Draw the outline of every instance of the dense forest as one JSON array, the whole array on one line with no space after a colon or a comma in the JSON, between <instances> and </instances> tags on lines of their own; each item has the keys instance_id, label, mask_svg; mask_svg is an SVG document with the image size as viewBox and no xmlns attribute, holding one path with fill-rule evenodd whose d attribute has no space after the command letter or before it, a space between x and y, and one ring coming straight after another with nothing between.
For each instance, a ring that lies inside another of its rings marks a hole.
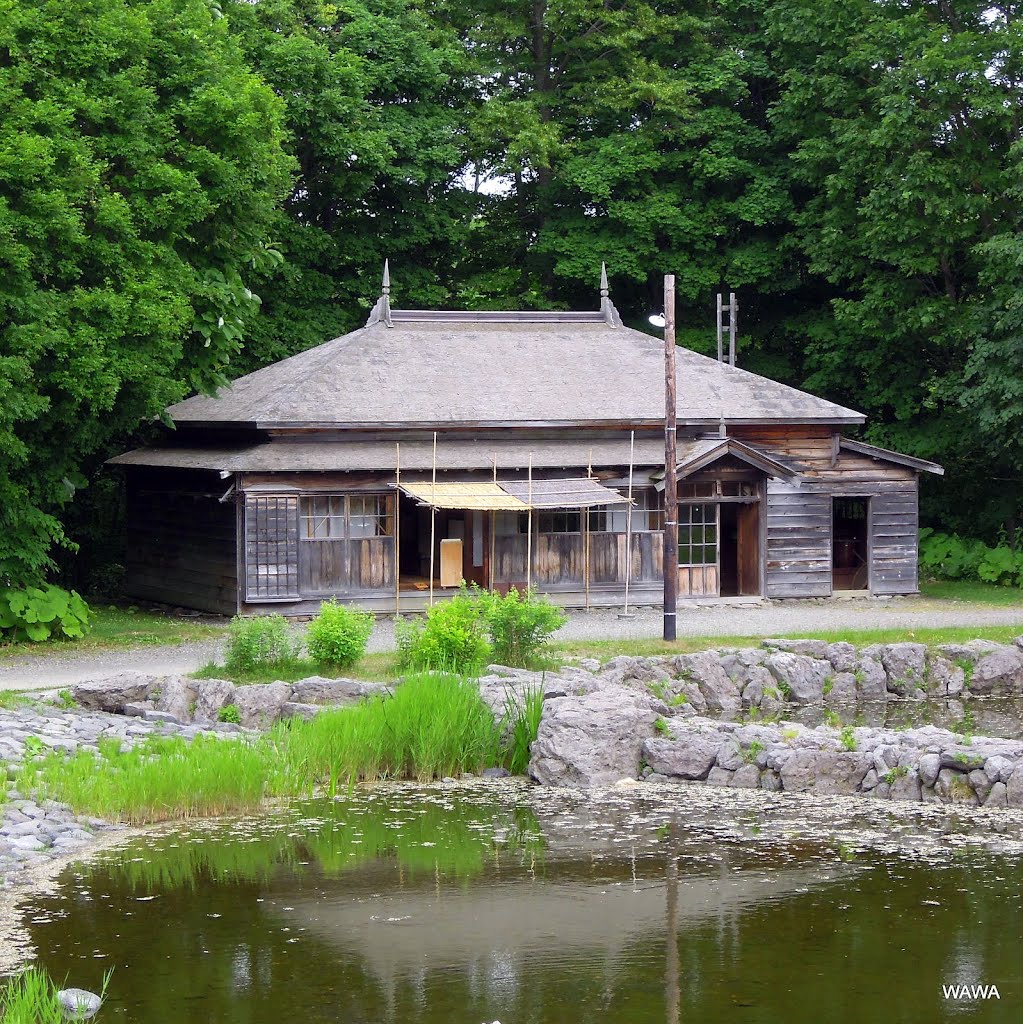
<instances>
[{"instance_id":1,"label":"dense forest","mask_svg":"<svg viewBox=\"0 0 1023 1024\"><path fill-rule=\"evenodd\" d=\"M680 343L708 352L714 344L714 293L734 289L740 302L740 364L868 413L866 439L945 464L947 477L924 483L923 522L989 540L1014 532L1023 504L1023 4L964 0L564 0L475 0L0 0L0 582L24 584L49 573L87 587L117 560L118 485L102 460L151 434L164 406L363 323L388 256L398 304L468 308L592 308L601 262L607 261L617 306L634 327L659 308L662 274L678 275Z\"/></svg>"}]
</instances>

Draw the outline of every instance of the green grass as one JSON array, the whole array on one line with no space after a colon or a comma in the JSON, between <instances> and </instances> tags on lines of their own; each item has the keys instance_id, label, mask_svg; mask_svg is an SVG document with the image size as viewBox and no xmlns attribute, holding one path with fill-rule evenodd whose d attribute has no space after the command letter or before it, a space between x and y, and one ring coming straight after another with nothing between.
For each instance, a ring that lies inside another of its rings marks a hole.
<instances>
[{"instance_id":1,"label":"green grass","mask_svg":"<svg viewBox=\"0 0 1023 1024\"><path fill-rule=\"evenodd\" d=\"M256 811L267 798L307 795L321 787L331 793L358 780L411 779L422 781L507 764L519 767L525 756L516 745L535 736L536 702L527 702L521 718L496 722L474 682L449 675L426 674L410 677L389 697L376 697L352 707L325 712L308 721L290 721L250 740L201 735L190 743L178 737L154 737L124 753L117 739L100 740L98 756L82 749L72 755L38 750L15 777L18 791L69 803L76 812L136 824Z\"/></svg>"},{"instance_id":2,"label":"green grass","mask_svg":"<svg viewBox=\"0 0 1023 1024\"><path fill-rule=\"evenodd\" d=\"M57 998L58 987L42 969L31 968L9 979L0 992L0 1024L64 1024L67 1019ZM112 972L107 972L103 978L99 997L105 996ZM102 1016L102 1012L91 1020L99 1021Z\"/></svg>"},{"instance_id":3,"label":"green grass","mask_svg":"<svg viewBox=\"0 0 1023 1024\"><path fill-rule=\"evenodd\" d=\"M76 641L65 641L7 643L0 641L0 658L29 655L40 657L65 655L70 651L78 653L146 647L160 645L174 645L220 637L226 634L227 624L222 625L197 621L191 618L159 614L112 606L93 606L93 622L91 633Z\"/></svg>"},{"instance_id":4,"label":"green grass","mask_svg":"<svg viewBox=\"0 0 1023 1024\"><path fill-rule=\"evenodd\" d=\"M932 580L922 582L920 586L921 596L936 601L962 602L986 605L1010 606L1023 604L1023 590L1016 587L1006 587L975 581Z\"/></svg>"}]
</instances>

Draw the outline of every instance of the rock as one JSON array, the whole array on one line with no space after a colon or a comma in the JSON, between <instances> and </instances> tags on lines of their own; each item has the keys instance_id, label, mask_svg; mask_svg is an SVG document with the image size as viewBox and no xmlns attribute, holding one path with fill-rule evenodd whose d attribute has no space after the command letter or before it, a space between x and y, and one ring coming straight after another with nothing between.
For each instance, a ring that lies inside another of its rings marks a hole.
<instances>
[{"instance_id":1,"label":"rock","mask_svg":"<svg viewBox=\"0 0 1023 1024\"><path fill-rule=\"evenodd\" d=\"M763 699L764 693L764 685L762 681L758 680L750 680L742 691L741 699L743 708L747 709L751 707L759 707Z\"/></svg>"},{"instance_id":2,"label":"rock","mask_svg":"<svg viewBox=\"0 0 1023 1024\"><path fill-rule=\"evenodd\" d=\"M275 682L271 684L242 686L237 687L234 694L234 704L238 707L241 718L241 725L247 728L266 729L281 717L281 710L284 704L290 702L292 689L289 683Z\"/></svg>"},{"instance_id":3,"label":"rock","mask_svg":"<svg viewBox=\"0 0 1023 1024\"><path fill-rule=\"evenodd\" d=\"M933 753L928 753L919 758L918 764L918 771L922 785L926 787L934 787L941 767L941 758L939 754Z\"/></svg>"},{"instance_id":4,"label":"rock","mask_svg":"<svg viewBox=\"0 0 1023 1024\"><path fill-rule=\"evenodd\" d=\"M785 763L780 772L783 787L786 792L804 792L812 790L819 794L851 794L857 792L871 766L869 756L861 752L838 752L805 748L795 750Z\"/></svg>"},{"instance_id":5,"label":"rock","mask_svg":"<svg viewBox=\"0 0 1023 1024\"><path fill-rule=\"evenodd\" d=\"M1003 756L997 754L990 757L985 761L984 769L990 782L995 783L1000 782L1004 783L1008 781L1012 773L1015 766L1014 762Z\"/></svg>"},{"instance_id":6,"label":"rock","mask_svg":"<svg viewBox=\"0 0 1023 1024\"><path fill-rule=\"evenodd\" d=\"M288 719L297 718L305 720L309 720L328 709L323 705L308 704L291 701L282 704L280 712L281 719Z\"/></svg>"},{"instance_id":7,"label":"rock","mask_svg":"<svg viewBox=\"0 0 1023 1024\"><path fill-rule=\"evenodd\" d=\"M528 775L541 784L586 788L609 785L625 778L637 778L645 738L653 735L656 715L651 702L645 695L618 685L609 685L602 689L582 696L571 696L545 701L537 736L532 746Z\"/></svg>"},{"instance_id":8,"label":"rock","mask_svg":"<svg viewBox=\"0 0 1023 1024\"><path fill-rule=\"evenodd\" d=\"M236 686L228 680L213 679L194 682L194 703L192 707L192 720L198 723L207 724L218 722L221 710L226 706L233 703Z\"/></svg>"},{"instance_id":9,"label":"rock","mask_svg":"<svg viewBox=\"0 0 1023 1024\"><path fill-rule=\"evenodd\" d=\"M1004 782L995 782L992 786L983 804L984 807L996 807L1003 808L1008 806L1007 797L1007 788Z\"/></svg>"},{"instance_id":10,"label":"rock","mask_svg":"<svg viewBox=\"0 0 1023 1024\"><path fill-rule=\"evenodd\" d=\"M987 654L979 659L969 680L969 689L972 694L1016 694L1023 693L1023 651L1016 648L1005 647Z\"/></svg>"},{"instance_id":11,"label":"rock","mask_svg":"<svg viewBox=\"0 0 1023 1024\"><path fill-rule=\"evenodd\" d=\"M929 692L937 695L956 696L964 691L965 674L963 669L939 653L929 651L926 660L926 668Z\"/></svg>"},{"instance_id":12,"label":"rock","mask_svg":"<svg viewBox=\"0 0 1023 1024\"><path fill-rule=\"evenodd\" d=\"M922 789L920 779L916 770L910 770L904 774L898 775L890 784L890 794L892 800L905 800L919 802L922 797Z\"/></svg>"},{"instance_id":13,"label":"rock","mask_svg":"<svg viewBox=\"0 0 1023 1024\"><path fill-rule=\"evenodd\" d=\"M872 657L864 656L857 659L853 672L856 682L858 699L865 701L886 701L888 690L887 686L888 678L884 668L880 661Z\"/></svg>"},{"instance_id":14,"label":"rock","mask_svg":"<svg viewBox=\"0 0 1023 1024\"><path fill-rule=\"evenodd\" d=\"M171 713L163 711L146 709L141 716L144 721L159 723L163 722L166 723L179 724L179 719Z\"/></svg>"},{"instance_id":15,"label":"rock","mask_svg":"<svg viewBox=\"0 0 1023 1024\"><path fill-rule=\"evenodd\" d=\"M501 767L492 767L485 769L482 773L482 777L489 779L510 777L511 772L505 768Z\"/></svg>"},{"instance_id":16,"label":"rock","mask_svg":"<svg viewBox=\"0 0 1023 1024\"><path fill-rule=\"evenodd\" d=\"M1023 807L1023 768L1017 766L1010 777L1006 784L1006 801L1008 807L1017 808Z\"/></svg>"},{"instance_id":17,"label":"rock","mask_svg":"<svg viewBox=\"0 0 1023 1024\"><path fill-rule=\"evenodd\" d=\"M834 704L850 703L856 701L857 695L856 677L850 672L840 671L826 678L823 687L825 691L824 698L827 703Z\"/></svg>"},{"instance_id":18,"label":"rock","mask_svg":"<svg viewBox=\"0 0 1023 1024\"><path fill-rule=\"evenodd\" d=\"M946 767L940 770L935 786L935 791L942 801L957 804L969 804L976 805L978 801L977 797L964 775L950 768Z\"/></svg>"},{"instance_id":19,"label":"rock","mask_svg":"<svg viewBox=\"0 0 1023 1024\"><path fill-rule=\"evenodd\" d=\"M128 717L137 717L142 718L147 711L155 710L155 705L150 701L140 701L138 702L129 702L125 703L121 713Z\"/></svg>"},{"instance_id":20,"label":"rock","mask_svg":"<svg viewBox=\"0 0 1023 1024\"><path fill-rule=\"evenodd\" d=\"M91 1018L99 1011L102 1001L98 995L83 989L73 988L57 991L57 998L65 1017L71 1020L85 1020Z\"/></svg>"},{"instance_id":21,"label":"rock","mask_svg":"<svg viewBox=\"0 0 1023 1024\"><path fill-rule=\"evenodd\" d=\"M829 646L825 641L798 639L765 639L761 642L764 647L773 648L774 650L807 656L813 659L827 659Z\"/></svg>"},{"instance_id":22,"label":"rock","mask_svg":"<svg viewBox=\"0 0 1023 1024\"><path fill-rule=\"evenodd\" d=\"M674 658L674 671L678 678L696 684L706 703L708 709L733 714L741 708L740 690L736 684L725 672L721 665L720 656L711 650L694 654L679 655Z\"/></svg>"},{"instance_id":23,"label":"rock","mask_svg":"<svg viewBox=\"0 0 1023 1024\"><path fill-rule=\"evenodd\" d=\"M856 649L852 644L845 642L835 642L827 645L824 657L829 661L835 671L840 673L853 672L858 655Z\"/></svg>"},{"instance_id":24,"label":"rock","mask_svg":"<svg viewBox=\"0 0 1023 1024\"><path fill-rule=\"evenodd\" d=\"M718 766L731 772L740 769L746 762L742 748L734 736L727 736L719 745L716 762Z\"/></svg>"},{"instance_id":25,"label":"rock","mask_svg":"<svg viewBox=\"0 0 1023 1024\"><path fill-rule=\"evenodd\" d=\"M779 689L793 701L802 704L822 703L824 680L833 673L830 663L803 655L784 652L769 655L764 664L777 681Z\"/></svg>"},{"instance_id":26,"label":"rock","mask_svg":"<svg viewBox=\"0 0 1023 1024\"><path fill-rule=\"evenodd\" d=\"M989 779L985 771L978 769L974 769L969 773L968 778L969 783L977 795L980 802L984 803L991 789L993 784Z\"/></svg>"},{"instance_id":27,"label":"rock","mask_svg":"<svg viewBox=\"0 0 1023 1024\"><path fill-rule=\"evenodd\" d=\"M706 780L707 784L713 786L724 787L729 785L733 776L733 772L721 767L716 766L711 768Z\"/></svg>"},{"instance_id":28,"label":"rock","mask_svg":"<svg viewBox=\"0 0 1023 1024\"><path fill-rule=\"evenodd\" d=\"M309 704L330 705L342 705L355 703L370 696L386 693L388 689L386 685L382 683L343 678L335 679L320 677L309 677L293 683L291 697L294 702Z\"/></svg>"},{"instance_id":29,"label":"rock","mask_svg":"<svg viewBox=\"0 0 1023 1024\"><path fill-rule=\"evenodd\" d=\"M887 675L887 690L900 696L919 697L926 689L926 662L927 648L925 644L909 643L894 643L868 647L864 649L864 655L880 661Z\"/></svg>"},{"instance_id":30,"label":"rock","mask_svg":"<svg viewBox=\"0 0 1023 1024\"><path fill-rule=\"evenodd\" d=\"M86 709L104 711L112 713L122 713L125 703L146 701L157 679L152 675L136 672L124 672L99 680L81 683L72 687L72 695L79 706Z\"/></svg>"},{"instance_id":31,"label":"rock","mask_svg":"<svg viewBox=\"0 0 1023 1024\"><path fill-rule=\"evenodd\" d=\"M745 764L733 774L730 784L731 788L739 788L754 789L759 788L761 772L759 768L754 764Z\"/></svg>"},{"instance_id":32,"label":"rock","mask_svg":"<svg viewBox=\"0 0 1023 1024\"><path fill-rule=\"evenodd\" d=\"M868 792L877 786L880 780L878 773L873 767L867 773L861 784L861 790L864 792Z\"/></svg>"},{"instance_id":33,"label":"rock","mask_svg":"<svg viewBox=\"0 0 1023 1024\"><path fill-rule=\"evenodd\" d=\"M152 691L152 699L155 700L157 710L168 713L181 723L191 723L196 704L198 681L182 676L167 676L158 679Z\"/></svg>"},{"instance_id":34,"label":"rock","mask_svg":"<svg viewBox=\"0 0 1023 1024\"><path fill-rule=\"evenodd\" d=\"M779 792L782 788L782 783L779 774L775 771L769 769L763 771L760 776L760 786L763 790L771 792Z\"/></svg>"},{"instance_id":35,"label":"rock","mask_svg":"<svg viewBox=\"0 0 1023 1024\"><path fill-rule=\"evenodd\" d=\"M716 759L720 743L720 736L715 732L677 731L673 722L668 725L672 738L656 737L647 739L643 745L643 757L655 772L672 777L693 780L706 779Z\"/></svg>"}]
</instances>

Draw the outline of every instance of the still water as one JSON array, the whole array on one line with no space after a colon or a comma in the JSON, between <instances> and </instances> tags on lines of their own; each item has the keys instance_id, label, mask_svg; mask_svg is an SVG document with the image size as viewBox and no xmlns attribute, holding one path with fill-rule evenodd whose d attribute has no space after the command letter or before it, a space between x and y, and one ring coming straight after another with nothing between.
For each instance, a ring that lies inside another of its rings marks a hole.
<instances>
[{"instance_id":1,"label":"still water","mask_svg":"<svg viewBox=\"0 0 1023 1024\"><path fill-rule=\"evenodd\" d=\"M114 968L101 1021L160 1023L451 1024L600 1022L604 1024L817 1024L821 1022L1023 1022L1023 861L1017 823L991 842L979 835L984 818L921 807L901 816L887 808L811 811L806 800L694 788L661 796L639 787L596 797L482 785L370 787L338 799L293 804L270 816L159 830L66 870L55 890L28 903L24 918L41 965L70 985L94 988ZM998 996L964 1002L943 997L942 985L996 985Z\"/></svg>"}]
</instances>

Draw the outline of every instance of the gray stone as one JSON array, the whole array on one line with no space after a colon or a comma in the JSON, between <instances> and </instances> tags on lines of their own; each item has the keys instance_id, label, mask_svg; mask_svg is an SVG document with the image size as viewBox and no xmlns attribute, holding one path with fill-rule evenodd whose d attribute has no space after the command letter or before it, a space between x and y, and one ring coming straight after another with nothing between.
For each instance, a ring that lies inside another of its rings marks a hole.
<instances>
[{"instance_id":1,"label":"gray stone","mask_svg":"<svg viewBox=\"0 0 1023 1024\"><path fill-rule=\"evenodd\" d=\"M654 734L656 715L649 698L639 692L616 685L608 685L603 689L580 696L569 696L545 701L537 736L532 746L528 775L541 784L587 788L608 785L626 778L637 778L645 738Z\"/></svg>"},{"instance_id":2,"label":"gray stone","mask_svg":"<svg viewBox=\"0 0 1023 1024\"><path fill-rule=\"evenodd\" d=\"M706 702L706 707L710 710L733 713L741 708L740 688L725 672L721 665L720 656L711 650L699 653L679 655L674 658L674 672L680 679L695 683Z\"/></svg>"},{"instance_id":3,"label":"gray stone","mask_svg":"<svg viewBox=\"0 0 1023 1024\"><path fill-rule=\"evenodd\" d=\"M321 677L311 677L297 681L292 688L291 700L299 703L327 705L345 705L352 704L371 696L386 693L388 688L381 683L344 678L332 679ZM535 673L523 673L532 681Z\"/></svg>"},{"instance_id":4,"label":"gray stone","mask_svg":"<svg viewBox=\"0 0 1023 1024\"><path fill-rule=\"evenodd\" d=\"M125 716L132 717L143 717L144 713L155 709L155 705L150 701L140 701L138 702L128 702L124 704L122 712Z\"/></svg>"},{"instance_id":5,"label":"gray stone","mask_svg":"<svg viewBox=\"0 0 1023 1024\"><path fill-rule=\"evenodd\" d=\"M805 792L811 790L820 794L851 794L857 792L871 765L869 755L861 752L838 752L805 748L795 750L781 769L780 773L784 790L788 792Z\"/></svg>"},{"instance_id":6,"label":"gray stone","mask_svg":"<svg viewBox=\"0 0 1023 1024\"><path fill-rule=\"evenodd\" d=\"M936 793L943 802L976 805L978 800L965 775L951 768L945 767L940 770L934 789Z\"/></svg>"},{"instance_id":7,"label":"gray stone","mask_svg":"<svg viewBox=\"0 0 1023 1024\"><path fill-rule=\"evenodd\" d=\"M146 709L143 713L142 717L144 721L159 723L165 723L180 724L179 719L171 713L163 711Z\"/></svg>"},{"instance_id":8,"label":"gray stone","mask_svg":"<svg viewBox=\"0 0 1023 1024\"><path fill-rule=\"evenodd\" d=\"M717 766L730 771L734 771L742 767L746 762L742 748L734 736L727 736L720 744L717 755Z\"/></svg>"},{"instance_id":9,"label":"gray stone","mask_svg":"<svg viewBox=\"0 0 1023 1024\"><path fill-rule=\"evenodd\" d=\"M326 710L326 706L322 705L299 703L294 701L290 701L284 703L281 707L280 715L282 719L298 718L308 720L312 718Z\"/></svg>"},{"instance_id":10,"label":"gray stone","mask_svg":"<svg viewBox=\"0 0 1023 1024\"><path fill-rule=\"evenodd\" d=\"M766 791L773 792L779 792L782 788L782 784L780 776L777 772L769 769L761 772L760 779L760 787Z\"/></svg>"},{"instance_id":11,"label":"gray stone","mask_svg":"<svg viewBox=\"0 0 1023 1024\"><path fill-rule=\"evenodd\" d=\"M668 776L692 780L705 780L714 764L720 744L720 737L714 732L696 732L688 731L680 735L674 730L673 721L669 726L673 733L673 738L654 737L646 740L642 749L644 758L654 771Z\"/></svg>"},{"instance_id":12,"label":"gray stone","mask_svg":"<svg viewBox=\"0 0 1023 1024\"><path fill-rule=\"evenodd\" d=\"M871 768L865 776L861 784L861 790L864 792L868 792L877 786L880 780L878 773L875 768Z\"/></svg>"},{"instance_id":13,"label":"gray stone","mask_svg":"<svg viewBox=\"0 0 1023 1024\"><path fill-rule=\"evenodd\" d=\"M282 706L291 700L292 689L290 685L281 681L263 685L240 686L236 688L233 703L238 707L241 718L241 725L247 728L266 729L280 719Z\"/></svg>"},{"instance_id":14,"label":"gray stone","mask_svg":"<svg viewBox=\"0 0 1023 1024\"><path fill-rule=\"evenodd\" d=\"M57 991L57 997L65 1017L71 1020L85 1020L91 1018L99 1011L102 1002L101 997L87 990L76 988Z\"/></svg>"},{"instance_id":15,"label":"gray stone","mask_svg":"<svg viewBox=\"0 0 1023 1024\"><path fill-rule=\"evenodd\" d=\"M989 779L985 771L979 769L975 769L968 774L968 779L971 786L976 793L981 803L985 801L993 784Z\"/></svg>"},{"instance_id":16,"label":"gray stone","mask_svg":"<svg viewBox=\"0 0 1023 1024\"><path fill-rule=\"evenodd\" d=\"M969 680L969 691L974 694L1016 694L1023 693L1023 650L1012 647L1005 647L988 654L979 659Z\"/></svg>"},{"instance_id":17,"label":"gray stone","mask_svg":"<svg viewBox=\"0 0 1023 1024\"><path fill-rule=\"evenodd\" d=\"M888 678L882 663L875 658L867 656L862 656L856 661L853 673L856 680L858 699L865 701L886 701L888 692L887 685Z\"/></svg>"},{"instance_id":18,"label":"gray stone","mask_svg":"<svg viewBox=\"0 0 1023 1024\"><path fill-rule=\"evenodd\" d=\"M857 650L852 644L845 642L836 642L827 645L824 656L830 663L835 671L841 673L851 673L855 667L857 656Z\"/></svg>"},{"instance_id":19,"label":"gray stone","mask_svg":"<svg viewBox=\"0 0 1023 1024\"><path fill-rule=\"evenodd\" d=\"M829 662L799 654L782 652L769 655L764 664L778 682L779 688L793 701L800 704L814 704L823 702L823 682L833 672Z\"/></svg>"},{"instance_id":20,"label":"gray stone","mask_svg":"<svg viewBox=\"0 0 1023 1024\"><path fill-rule=\"evenodd\" d=\"M763 646L777 650L809 657L813 659L827 659L829 646L825 641L800 639L777 639L769 638L762 641Z\"/></svg>"},{"instance_id":21,"label":"gray stone","mask_svg":"<svg viewBox=\"0 0 1023 1024\"><path fill-rule=\"evenodd\" d=\"M159 678L152 694L157 710L170 714L180 723L191 722L197 699L197 681L183 676L167 676Z\"/></svg>"},{"instance_id":22,"label":"gray stone","mask_svg":"<svg viewBox=\"0 0 1023 1024\"><path fill-rule=\"evenodd\" d=\"M745 764L734 773L730 782L731 788L737 788L754 789L759 788L761 772L759 768L754 764Z\"/></svg>"},{"instance_id":23,"label":"gray stone","mask_svg":"<svg viewBox=\"0 0 1023 1024\"><path fill-rule=\"evenodd\" d=\"M724 787L729 785L732 778L733 772L721 767L716 766L711 768L706 780L707 784L713 786Z\"/></svg>"},{"instance_id":24,"label":"gray stone","mask_svg":"<svg viewBox=\"0 0 1023 1024\"><path fill-rule=\"evenodd\" d=\"M910 770L905 774L898 775L890 784L890 794L892 800L905 800L919 802L922 796L922 788L918 773L914 770Z\"/></svg>"},{"instance_id":25,"label":"gray stone","mask_svg":"<svg viewBox=\"0 0 1023 1024\"><path fill-rule=\"evenodd\" d=\"M204 724L218 723L221 710L226 706L233 703L236 686L228 680L216 679L195 681L193 702L191 706L193 722Z\"/></svg>"},{"instance_id":26,"label":"gray stone","mask_svg":"<svg viewBox=\"0 0 1023 1024\"><path fill-rule=\"evenodd\" d=\"M991 787L987 797L984 802L983 807L992 807L1003 808L1008 806L1006 784L1002 782L995 782Z\"/></svg>"},{"instance_id":27,"label":"gray stone","mask_svg":"<svg viewBox=\"0 0 1023 1024\"><path fill-rule=\"evenodd\" d=\"M481 777L489 779L510 777L511 773L508 769L501 767L492 767L484 769Z\"/></svg>"},{"instance_id":28,"label":"gray stone","mask_svg":"<svg viewBox=\"0 0 1023 1024\"><path fill-rule=\"evenodd\" d=\"M926 661L927 645L907 642L871 646L864 649L864 654L880 661L887 675L887 690L900 696L918 697L926 688Z\"/></svg>"},{"instance_id":29,"label":"gray stone","mask_svg":"<svg viewBox=\"0 0 1023 1024\"><path fill-rule=\"evenodd\" d=\"M827 703L832 704L850 703L856 700L857 694L856 677L850 672L837 672L826 679L823 687L825 691L824 697Z\"/></svg>"},{"instance_id":30,"label":"gray stone","mask_svg":"<svg viewBox=\"0 0 1023 1024\"><path fill-rule=\"evenodd\" d=\"M918 764L918 771L922 784L926 787L934 787L941 767L941 758L939 754L935 753L928 753L920 757Z\"/></svg>"},{"instance_id":31,"label":"gray stone","mask_svg":"<svg viewBox=\"0 0 1023 1024\"><path fill-rule=\"evenodd\" d=\"M155 683L155 677L148 674L128 671L98 680L80 683L72 687L72 696L81 708L117 713L122 712L126 703L143 701L147 699Z\"/></svg>"},{"instance_id":32,"label":"gray stone","mask_svg":"<svg viewBox=\"0 0 1023 1024\"><path fill-rule=\"evenodd\" d=\"M1006 798L1008 807L1017 808L1023 807L1023 767L1017 766L1006 784Z\"/></svg>"},{"instance_id":33,"label":"gray stone","mask_svg":"<svg viewBox=\"0 0 1023 1024\"><path fill-rule=\"evenodd\" d=\"M936 695L957 696L963 692L965 680L965 674L963 668L938 652L928 651L926 665L929 692Z\"/></svg>"}]
</instances>

